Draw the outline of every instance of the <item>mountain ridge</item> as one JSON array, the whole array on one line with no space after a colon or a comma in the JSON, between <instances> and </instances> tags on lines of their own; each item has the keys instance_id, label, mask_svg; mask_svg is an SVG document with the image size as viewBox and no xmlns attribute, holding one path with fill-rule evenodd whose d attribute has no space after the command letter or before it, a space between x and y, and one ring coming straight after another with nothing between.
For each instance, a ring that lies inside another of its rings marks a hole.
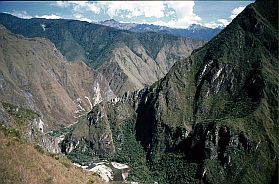
<instances>
[{"instance_id":1,"label":"mountain ridge","mask_svg":"<svg viewBox=\"0 0 279 184\"><path fill-rule=\"evenodd\" d=\"M99 24L123 30L128 30L134 32L154 32L173 35L176 36L184 37L189 38L200 40L204 40L208 41L218 34L224 27L220 27L212 28L206 27L199 24L193 24L191 25L187 28L181 29L183 28L169 28L171 27L142 23L144 24L130 23L122 23L117 21L113 19L112 19L107 20L98 22Z\"/></svg>"},{"instance_id":2,"label":"mountain ridge","mask_svg":"<svg viewBox=\"0 0 279 184\"><path fill-rule=\"evenodd\" d=\"M174 62L182 58L186 58L193 50L204 44L204 42L164 34L152 33L135 33L124 30L119 30L105 26L73 20L68 20L28 19L20 19L8 14L0 13L0 22L14 33L29 37L43 37L47 38L53 42L67 60L73 62L79 60L83 61L93 69L97 69L109 80L112 89L119 97L127 91L132 91L140 89L145 85L149 85L163 77ZM147 78L141 74L144 70L148 70L151 77ZM122 48L125 54L121 54L115 50ZM111 77L113 69L119 73L113 77ZM138 65L144 67L143 69L136 66ZM129 66L125 65L126 59Z\"/></svg>"}]
</instances>

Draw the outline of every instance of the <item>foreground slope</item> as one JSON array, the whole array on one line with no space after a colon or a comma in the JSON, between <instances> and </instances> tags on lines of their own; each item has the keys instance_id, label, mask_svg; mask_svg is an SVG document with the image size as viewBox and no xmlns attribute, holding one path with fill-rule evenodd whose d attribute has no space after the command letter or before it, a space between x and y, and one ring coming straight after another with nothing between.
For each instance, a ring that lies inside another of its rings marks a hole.
<instances>
[{"instance_id":1,"label":"foreground slope","mask_svg":"<svg viewBox=\"0 0 279 184\"><path fill-rule=\"evenodd\" d=\"M149 85L163 77L175 62L189 56L192 51L201 46L205 42L162 34L154 33L135 33L116 29L96 24L72 20L57 20L39 19L35 18L31 19L21 19L8 14L0 13L0 24L2 24L13 33L20 34L27 37L42 37L47 38L52 42L69 61L83 61L94 69L98 69L105 77L109 83L113 91L120 96L126 91L132 91L142 89L145 85Z\"/></svg>"},{"instance_id":2,"label":"foreground slope","mask_svg":"<svg viewBox=\"0 0 279 184\"><path fill-rule=\"evenodd\" d=\"M25 184L36 183L47 184L51 183L56 184L66 184L77 183L75 184L103 183L100 178L96 176L91 173L75 167L65 156L49 154L43 151L41 147L37 145L35 147L26 141L23 133L18 127L23 123L27 123L28 116L23 116L23 113L22 116L17 118L18 122L13 122L13 127L17 127L17 129L6 126L2 124L3 119L0 119L0 143L1 147L0 152L0 184ZM6 113L6 121L7 117L11 118L7 112L5 112L1 108L0 114Z\"/></svg>"},{"instance_id":3,"label":"foreground slope","mask_svg":"<svg viewBox=\"0 0 279 184\"><path fill-rule=\"evenodd\" d=\"M19 106L27 108L39 113L47 129L54 128L72 123L77 120L77 117L85 113L91 109L94 104L98 103L102 100L108 100L115 97L104 77L87 66L82 62L68 63L52 43L48 40L40 38L35 38L29 39L11 33L1 25L0 32L0 100L6 102Z\"/></svg>"},{"instance_id":4,"label":"foreground slope","mask_svg":"<svg viewBox=\"0 0 279 184\"><path fill-rule=\"evenodd\" d=\"M153 85L138 92L125 96L116 104L99 104L87 115L87 119L81 120L74 131L70 133L64 142L64 147L71 145L76 145L74 152L83 152L86 145L89 152L93 148L94 155L108 152L107 155L123 162L127 162L134 167L134 179L156 181L163 183L267 183L276 182L278 167L278 46L278 1L258 1L248 6L218 35L204 46L193 53L185 60L176 63L164 78ZM110 146L97 146L98 132L100 126L106 126L103 130L113 138L110 142ZM82 127L88 127L89 131L81 132Z\"/></svg>"}]
</instances>

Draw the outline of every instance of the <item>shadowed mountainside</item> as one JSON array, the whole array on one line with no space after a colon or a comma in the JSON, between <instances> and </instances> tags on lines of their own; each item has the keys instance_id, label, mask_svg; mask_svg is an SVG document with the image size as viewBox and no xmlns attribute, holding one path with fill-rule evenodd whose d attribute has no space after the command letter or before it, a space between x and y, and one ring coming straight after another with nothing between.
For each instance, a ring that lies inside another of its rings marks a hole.
<instances>
[{"instance_id":1,"label":"shadowed mountainside","mask_svg":"<svg viewBox=\"0 0 279 184\"><path fill-rule=\"evenodd\" d=\"M129 163L134 169L131 178L140 181L156 181L160 183L272 183L278 176L278 113L278 1L257 1L250 5L241 13L216 37L201 48L196 50L186 59L175 63L166 76L151 86L140 91L128 94L122 97L118 103L102 103L95 107L86 117L79 122L74 130L68 134L63 144L64 150L68 155L78 154L84 154L104 156ZM111 137L107 144L99 145L98 140L104 135ZM69 151L68 146L76 147Z\"/></svg>"}]
</instances>

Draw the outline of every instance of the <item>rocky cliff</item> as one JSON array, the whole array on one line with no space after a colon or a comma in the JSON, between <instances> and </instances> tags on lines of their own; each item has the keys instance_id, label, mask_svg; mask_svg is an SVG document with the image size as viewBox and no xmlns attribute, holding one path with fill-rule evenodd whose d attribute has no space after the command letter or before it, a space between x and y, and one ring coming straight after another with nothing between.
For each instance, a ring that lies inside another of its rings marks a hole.
<instances>
[{"instance_id":1,"label":"rocky cliff","mask_svg":"<svg viewBox=\"0 0 279 184\"><path fill-rule=\"evenodd\" d=\"M136 33L112 28L100 25L80 21L68 20L57 20L39 19L35 18L31 19L21 19L8 14L0 13L0 23L13 32L28 37L43 37L48 39L55 44L56 48L66 57L68 61L83 61L89 66L100 71L109 83L111 88L117 95L122 96L127 90L132 91L141 89L145 86L153 83L163 77L175 62L187 57L195 49L203 45L204 42L185 38L181 38L165 34L153 33Z\"/></svg>"},{"instance_id":2,"label":"rocky cliff","mask_svg":"<svg viewBox=\"0 0 279 184\"><path fill-rule=\"evenodd\" d=\"M0 32L0 92L0 101L7 102L19 107L23 107L37 112L40 116L46 130L73 123L80 116L86 113L96 104L103 100L109 100L115 97L104 77L100 74L87 66L82 62L70 63L66 61L62 55L49 40L41 38L26 38L11 33L1 25Z\"/></svg>"},{"instance_id":3,"label":"rocky cliff","mask_svg":"<svg viewBox=\"0 0 279 184\"><path fill-rule=\"evenodd\" d=\"M110 84L110 87L121 97L126 91L130 91L130 92L138 90L150 85L162 78L166 74L176 61L186 58L195 49L201 46L204 42L193 41L189 39L178 38L178 37L162 35L154 33L142 34L144 33L138 33L136 38L130 35L125 35L125 40L130 40L118 43L108 55L104 57L106 62L103 63L98 69L106 78Z\"/></svg>"},{"instance_id":4,"label":"rocky cliff","mask_svg":"<svg viewBox=\"0 0 279 184\"><path fill-rule=\"evenodd\" d=\"M278 40L278 3L274 1L258 1L248 6L218 35L201 48L196 50L187 59L176 62L165 77L149 87L133 93L126 93L118 102L102 103L87 115L87 119L77 124L76 128L67 138L64 143L65 148L69 147L69 143L83 140L86 146L81 149L77 147L71 151L92 154L91 149L96 153L111 151L106 156L114 156L113 159L129 163L134 169L132 175L133 179L144 181L157 181L161 183L271 183L276 181L278 169ZM94 137L90 131L75 133L81 125L95 131L98 126L106 127L98 138ZM97 147L96 139L101 139L103 135L107 135L109 144Z\"/></svg>"}]
</instances>

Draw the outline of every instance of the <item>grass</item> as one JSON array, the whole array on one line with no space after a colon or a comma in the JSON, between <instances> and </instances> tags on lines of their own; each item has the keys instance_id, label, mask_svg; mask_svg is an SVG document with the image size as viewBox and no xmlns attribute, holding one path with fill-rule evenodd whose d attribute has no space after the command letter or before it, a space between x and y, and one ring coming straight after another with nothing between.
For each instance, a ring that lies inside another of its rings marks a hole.
<instances>
[{"instance_id":1,"label":"grass","mask_svg":"<svg viewBox=\"0 0 279 184\"><path fill-rule=\"evenodd\" d=\"M19 138L14 136L14 132L10 129L4 126L0 126L0 169L0 179L1 183L25 184L34 183L51 184L49 183L58 184L68 184L66 183L86 184L88 180L95 181L93 182L97 184L102 183L99 177L95 176L91 176L89 172L82 171L81 169L71 166L71 162L63 156L57 155L53 157L46 154L42 153L36 149L31 145L21 141Z\"/></svg>"},{"instance_id":2,"label":"grass","mask_svg":"<svg viewBox=\"0 0 279 184\"><path fill-rule=\"evenodd\" d=\"M31 120L32 122L34 119L39 117L38 113L35 112L29 109L21 108L22 107L17 107L9 103L3 102L1 102L4 108L9 114L12 118L12 121L11 126L14 128L9 131L12 131L23 139L22 135L23 136L27 131L28 133L28 126Z\"/></svg>"},{"instance_id":3,"label":"grass","mask_svg":"<svg viewBox=\"0 0 279 184\"><path fill-rule=\"evenodd\" d=\"M64 155L59 154L57 155L56 155L53 157L66 167L69 168L72 166L72 162Z\"/></svg>"},{"instance_id":4,"label":"grass","mask_svg":"<svg viewBox=\"0 0 279 184\"><path fill-rule=\"evenodd\" d=\"M2 102L4 108L17 122L22 123L23 123L29 120L33 120L35 118L39 117L39 114L29 109L18 107L11 104L10 103Z\"/></svg>"},{"instance_id":5,"label":"grass","mask_svg":"<svg viewBox=\"0 0 279 184\"><path fill-rule=\"evenodd\" d=\"M90 175L86 184L97 184L104 183L99 177L96 173L94 173Z\"/></svg>"},{"instance_id":6,"label":"grass","mask_svg":"<svg viewBox=\"0 0 279 184\"><path fill-rule=\"evenodd\" d=\"M38 114L28 109L20 108L8 103L2 103L5 110L9 113L12 118L12 122L8 123L9 127L0 124L0 179L1 183L26 184L32 183L53 184L65 184L69 183L85 184L89 179L97 184L102 183L100 178L96 176L92 176L89 172L84 171L79 168L73 167L71 162L65 155L55 155L45 152L41 146L36 144L34 145L30 144L25 137L25 135L28 130L30 121L40 116Z\"/></svg>"}]
</instances>

